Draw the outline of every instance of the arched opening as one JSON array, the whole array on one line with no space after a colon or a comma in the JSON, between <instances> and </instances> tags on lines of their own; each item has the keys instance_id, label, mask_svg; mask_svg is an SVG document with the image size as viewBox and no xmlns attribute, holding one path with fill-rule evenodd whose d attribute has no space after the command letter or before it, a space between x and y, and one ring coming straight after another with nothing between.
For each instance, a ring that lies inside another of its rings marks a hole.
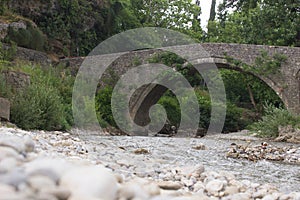
<instances>
[{"instance_id":1,"label":"arched opening","mask_svg":"<svg viewBox=\"0 0 300 200\"><path fill-rule=\"evenodd\" d=\"M250 73L246 73L241 69L231 67L227 64L222 63L217 65L223 78L227 96L227 114L224 127L223 132L232 132L244 129L250 124L259 119L263 113L264 104L271 104L277 107L284 107L284 103L275 91L274 89L258 77ZM134 121L139 125L144 126L150 122L149 113L150 107L165 98L172 99L176 99L176 96L172 96L170 91L163 86L150 84L152 85L147 85L137 90L133 101L140 101L136 104L131 104ZM199 121L199 127L206 129L208 128L210 120L210 108L211 106L210 97L204 82L199 78L200 84L195 85L195 92L199 102L201 115ZM168 101L163 102L165 108L173 108L173 110L166 109L169 120L170 118L170 113L180 112L180 107L179 109L167 105ZM198 76L196 70L192 70L187 73L188 76ZM178 121L170 120L171 125L177 126ZM143 99L137 98L139 97L143 97ZM180 116L180 113L175 114Z\"/></svg>"},{"instance_id":2,"label":"arched opening","mask_svg":"<svg viewBox=\"0 0 300 200\"><path fill-rule=\"evenodd\" d=\"M266 101L270 102L278 106L284 105L278 96L278 87L276 90L276 86L270 87L271 84L265 80L264 81L259 77L255 77L252 73L247 73L240 68L230 66L224 58L212 58L210 59L197 59L198 63L196 65L208 66L210 64L216 64L218 68L224 70L224 73L227 78L227 91L229 87L232 92L228 95L227 116L225 124L224 132L231 132L243 129L249 122L258 119L262 110L263 103ZM205 113L205 115L201 115L199 121L199 127L208 128L210 117L210 97L209 92L205 90L205 82L201 76L193 66L189 67L185 60L172 55L168 52L162 52L157 56L150 55L146 58L132 57L140 63L147 62L162 63L175 69L184 75L192 84L196 89L197 97L201 105L201 113ZM129 105L131 117L137 125L144 126L150 123L149 111L151 107L167 95L171 98L177 98L172 96L164 86L152 84L148 84L138 89L132 97ZM111 112L106 112L101 115L113 122L111 118ZM255 87L262 88L260 92L254 92ZM124 66L128 67L132 66L132 62L130 61ZM108 92L105 97L108 102L110 99ZM177 126L176 122L171 120L172 124ZM107 110L111 110L109 106L106 106ZM242 86L245 87L242 89L236 89ZM116 70L118 65L115 65ZM253 82L257 85L252 85ZM259 94L258 97L255 93ZM260 97L264 95L266 97Z\"/></svg>"}]
</instances>

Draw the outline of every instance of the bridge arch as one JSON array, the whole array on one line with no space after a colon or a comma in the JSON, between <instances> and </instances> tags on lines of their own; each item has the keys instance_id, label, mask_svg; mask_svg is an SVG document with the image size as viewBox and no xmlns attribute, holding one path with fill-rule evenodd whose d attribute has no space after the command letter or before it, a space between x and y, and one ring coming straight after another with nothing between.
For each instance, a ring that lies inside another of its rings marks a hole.
<instances>
[{"instance_id":1,"label":"bridge arch","mask_svg":"<svg viewBox=\"0 0 300 200\"><path fill-rule=\"evenodd\" d=\"M215 63L217 67L231 69L239 71L243 71L243 68L236 68L230 65L226 59L226 55L227 55L250 66L255 66L255 59L260 56L262 51L266 52L271 57L275 54L283 54L288 58L281 67L279 75L273 74L266 76L262 74L253 74L257 77L269 85L278 95L284 103L287 109L296 114L300 114L300 47L287 47L271 46L257 45L235 44L213 43L205 43L203 44L196 44L176 46L171 47L173 52L181 56L183 51L187 56L187 60L192 60L194 66L204 68L211 63ZM139 118L149 106L149 105L158 100L155 96L161 96L165 90L159 86L148 85L132 98L131 107L132 105L131 114L132 118ZM141 62L147 62L147 59L153 55L157 51L168 51L171 49L163 48L160 50L145 50L123 53L119 60L113 63L110 68L119 76L126 72L127 68L136 67L132 65L132 60L136 57L141 57ZM78 69L84 58L74 58L72 59L65 59L62 63L71 63L71 66L77 68L75 63L79 63ZM206 53L203 53L203 48ZM72 66L73 62L75 65Z\"/></svg>"},{"instance_id":2,"label":"bridge arch","mask_svg":"<svg viewBox=\"0 0 300 200\"><path fill-rule=\"evenodd\" d=\"M159 101L159 100L164 94L168 89L163 86L154 84L149 84L140 88L135 92L135 96L131 97L130 106L131 116L134 120L134 122L141 126L145 126L150 122L149 113L150 108ZM197 70L195 70L196 67L201 68L205 71L205 68L209 70L211 65L216 65L220 69L225 69L237 71L246 74L253 76L259 79L266 84L277 94L284 104L285 106L289 103L285 100L287 99L284 95L281 87L277 85L270 79L250 72L243 69L239 67L232 66L232 64L228 62L227 58L222 58L205 58L195 59L193 62L195 74ZM300 85L300 72L299 75L299 87Z\"/></svg>"}]
</instances>

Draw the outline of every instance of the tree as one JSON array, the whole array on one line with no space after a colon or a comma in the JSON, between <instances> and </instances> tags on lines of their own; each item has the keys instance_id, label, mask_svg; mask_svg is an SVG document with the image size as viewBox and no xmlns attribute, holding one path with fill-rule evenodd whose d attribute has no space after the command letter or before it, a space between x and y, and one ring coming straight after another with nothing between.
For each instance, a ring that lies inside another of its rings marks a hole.
<instances>
[{"instance_id":1,"label":"tree","mask_svg":"<svg viewBox=\"0 0 300 200\"><path fill-rule=\"evenodd\" d=\"M189 34L197 38L202 37L202 30L200 26L200 20L198 17L200 12L200 8L197 4L193 4L191 0L143 0L145 1L137 0L131 0L131 3L134 15L136 16L143 27L159 27L172 29L181 31Z\"/></svg>"},{"instance_id":2,"label":"tree","mask_svg":"<svg viewBox=\"0 0 300 200\"><path fill-rule=\"evenodd\" d=\"M210 10L210 14L209 21L214 21L215 19L216 13L216 9L215 11L216 7L216 0L212 0L211 9Z\"/></svg>"},{"instance_id":3,"label":"tree","mask_svg":"<svg viewBox=\"0 0 300 200\"><path fill-rule=\"evenodd\" d=\"M218 21L209 23L208 27L210 31L207 38L211 42L225 42L244 43L268 45L275 45L294 46L299 45L300 29L300 17L299 6L295 0L282 1L280 0L264 0L266 1L258 0L249 1L237 0L224 0L219 9L218 13L219 17ZM233 13L228 14L228 8L234 9Z\"/></svg>"}]
</instances>

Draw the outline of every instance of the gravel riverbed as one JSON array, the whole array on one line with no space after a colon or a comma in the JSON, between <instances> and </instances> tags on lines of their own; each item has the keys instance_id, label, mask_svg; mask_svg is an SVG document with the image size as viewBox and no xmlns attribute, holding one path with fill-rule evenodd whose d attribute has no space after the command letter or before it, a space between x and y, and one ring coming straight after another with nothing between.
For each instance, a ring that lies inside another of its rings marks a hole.
<instances>
[{"instance_id":1,"label":"gravel riverbed","mask_svg":"<svg viewBox=\"0 0 300 200\"><path fill-rule=\"evenodd\" d=\"M0 200L149 200L184 200L219 199L230 200L257 199L271 200L300 199L300 165L296 162L288 163L259 160L255 162L244 159L235 159L226 156L226 152L230 151L230 144L235 143L259 145L262 141L242 135L223 135L209 136L202 138L170 138L148 137L110 136L92 136L79 131L73 133L34 131L25 131L14 128L0 127ZM300 146L286 143L270 143L270 146L290 146L291 152L282 155L287 158L291 157L295 160L300 159Z\"/></svg>"}]
</instances>

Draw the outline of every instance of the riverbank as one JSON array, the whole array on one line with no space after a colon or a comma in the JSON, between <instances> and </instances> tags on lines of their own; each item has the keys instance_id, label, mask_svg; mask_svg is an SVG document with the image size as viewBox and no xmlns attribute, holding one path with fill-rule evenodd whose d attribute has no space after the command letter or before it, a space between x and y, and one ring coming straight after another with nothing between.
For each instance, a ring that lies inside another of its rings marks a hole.
<instances>
[{"instance_id":1,"label":"riverbank","mask_svg":"<svg viewBox=\"0 0 300 200\"><path fill-rule=\"evenodd\" d=\"M246 160L234 159L226 157L226 152L230 149L230 145L233 141L248 142L228 137L219 139L224 136L210 136L198 139L194 138L173 138L114 136L89 136L80 132L73 134L60 132L26 131L14 128L0 127L0 200L15 199L78 200L84 199L91 200L105 200L146 199L153 200L222 199L300 199L300 193L299 189L300 181L299 173L300 166L295 164L289 165L282 163L276 163L263 160L256 162ZM253 140L253 144L259 144L262 142ZM289 143L276 143L280 146ZM300 147L296 146L298 152Z\"/></svg>"}]
</instances>

